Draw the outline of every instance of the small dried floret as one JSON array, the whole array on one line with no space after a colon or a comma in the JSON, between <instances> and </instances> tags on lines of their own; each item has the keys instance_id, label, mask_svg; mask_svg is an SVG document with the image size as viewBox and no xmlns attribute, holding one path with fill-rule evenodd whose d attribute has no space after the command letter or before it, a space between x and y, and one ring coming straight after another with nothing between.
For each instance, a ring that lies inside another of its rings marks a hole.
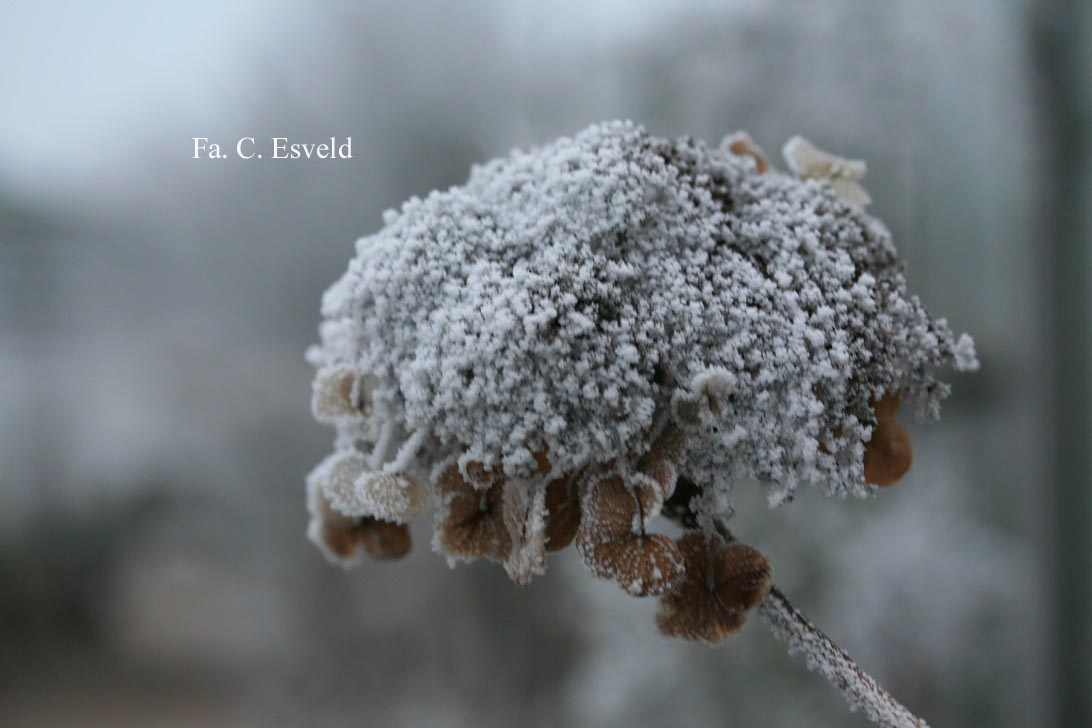
<instances>
[{"instance_id":1,"label":"small dried floret","mask_svg":"<svg viewBox=\"0 0 1092 728\"><path fill-rule=\"evenodd\" d=\"M335 510L345 515L353 517L371 517L382 520L406 523L419 513L428 502L427 488L412 475L400 473L373 472L369 466L367 457L355 450L343 450L334 453L316 467L311 476L319 485Z\"/></svg>"},{"instance_id":2,"label":"small dried floret","mask_svg":"<svg viewBox=\"0 0 1092 728\"><path fill-rule=\"evenodd\" d=\"M901 479L912 465L912 442L908 432L894 418L900 406L900 397L896 394L884 394L886 395L873 403L877 423L871 437L865 448L864 459L864 471L866 482L883 487L893 484Z\"/></svg>"},{"instance_id":3,"label":"small dried floret","mask_svg":"<svg viewBox=\"0 0 1092 728\"><path fill-rule=\"evenodd\" d=\"M457 462L452 462L441 469L434 485L439 503L437 514L436 534L438 547L452 559L472 560L483 557L504 561L511 549L512 543L503 515L504 479L500 474L492 474L479 463L471 463L466 469L474 484L464 477Z\"/></svg>"},{"instance_id":4,"label":"small dried floret","mask_svg":"<svg viewBox=\"0 0 1092 728\"><path fill-rule=\"evenodd\" d=\"M901 406L901 396L896 392L894 393L886 393L878 399L873 400L871 404L877 421L888 421L893 419L897 414Z\"/></svg>"},{"instance_id":5,"label":"small dried floret","mask_svg":"<svg viewBox=\"0 0 1092 728\"><path fill-rule=\"evenodd\" d=\"M329 560L347 567L356 564L366 554L378 560L388 560L400 558L409 552L412 542L407 526L369 517L359 517L349 516L335 509L324 493L319 481L313 478L308 482L308 503L311 519L308 531L309 538L315 543Z\"/></svg>"},{"instance_id":6,"label":"small dried floret","mask_svg":"<svg viewBox=\"0 0 1092 728\"><path fill-rule=\"evenodd\" d=\"M676 481L681 469L681 457L685 447L685 435L674 425L669 423L652 443L649 450L638 460L637 473L651 479L651 486L658 490L660 504L669 499L674 491ZM659 507L654 510L659 513Z\"/></svg>"},{"instance_id":7,"label":"small dried floret","mask_svg":"<svg viewBox=\"0 0 1092 728\"><path fill-rule=\"evenodd\" d=\"M428 493L424 485L412 475L400 473L382 473L366 472L357 477L351 489L330 492L335 507L350 515L370 516L381 519L403 523L409 522L424 508L428 501Z\"/></svg>"},{"instance_id":8,"label":"small dried floret","mask_svg":"<svg viewBox=\"0 0 1092 728\"><path fill-rule=\"evenodd\" d=\"M747 132L740 130L725 137L721 144L722 148L726 147L732 154L751 158L755 164L755 171L760 174L765 173L769 168L769 162L763 150L755 143Z\"/></svg>"},{"instance_id":9,"label":"small dried floret","mask_svg":"<svg viewBox=\"0 0 1092 728\"><path fill-rule=\"evenodd\" d=\"M790 170L802 179L818 179L827 181L845 203L860 207L870 204L872 198L859 183L868 169L865 161L847 159L826 152L800 136L794 136L783 146L783 155Z\"/></svg>"},{"instance_id":10,"label":"small dried floret","mask_svg":"<svg viewBox=\"0 0 1092 728\"><path fill-rule=\"evenodd\" d=\"M912 441L907 431L897 422L891 421L878 424L873 433L872 438L866 447L864 459L864 469L866 481L881 487L891 485L899 481L908 471L912 463Z\"/></svg>"},{"instance_id":11,"label":"small dried floret","mask_svg":"<svg viewBox=\"0 0 1092 728\"><path fill-rule=\"evenodd\" d=\"M334 423L347 418L361 418L370 415L371 405L368 378L360 376L354 367L342 364L338 364L321 368L316 374L312 390L312 412L315 418L322 422Z\"/></svg>"},{"instance_id":12,"label":"small dried floret","mask_svg":"<svg viewBox=\"0 0 1092 728\"><path fill-rule=\"evenodd\" d=\"M771 581L771 572L768 560L756 548L738 543L727 543L718 535L691 531L676 542L685 562L685 575L678 587L661 598L657 624L661 632L668 636L714 643L727 639L741 627L748 611L765 597Z\"/></svg>"},{"instance_id":13,"label":"small dried floret","mask_svg":"<svg viewBox=\"0 0 1092 728\"><path fill-rule=\"evenodd\" d=\"M660 595L672 590L682 576L682 559L674 542L664 535L646 533L647 514L663 505L663 493L655 494L649 486L629 487L618 474L599 479L593 484L585 501L582 522L577 534L577 547L584 563L593 574L600 578L613 580L634 596Z\"/></svg>"},{"instance_id":14,"label":"small dried floret","mask_svg":"<svg viewBox=\"0 0 1092 728\"><path fill-rule=\"evenodd\" d=\"M402 558L411 550L411 539L408 527L404 524L395 523L373 518L364 517L356 525L356 530L360 533L359 537L369 555L379 560L392 560Z\"/></svg>"}]
</instances>

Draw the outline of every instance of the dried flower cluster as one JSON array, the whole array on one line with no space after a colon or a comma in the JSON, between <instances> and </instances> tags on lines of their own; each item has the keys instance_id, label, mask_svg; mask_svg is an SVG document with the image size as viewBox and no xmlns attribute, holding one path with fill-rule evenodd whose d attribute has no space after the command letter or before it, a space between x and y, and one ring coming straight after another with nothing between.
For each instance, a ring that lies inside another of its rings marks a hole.
<instances>
[{"instance_id":1,"label":"dried flower cluster","mask_svg":"<svg viewBox=\"0 0 1092 728\"><path fill-rule=\"evenodd\" d=\"M411 201L386 215L384 229L359 241L349 270L324 296L321 342L308 353L315 368L313 415L336 428L335 452L308 476L311 536L331 559L347 564L363 554L392 559L409 550L407 524L432 501L436 517L433 547L451 560L493 559L520 585L546 569L546 554L574 543L588 570L633 594L660 598L659 628L668 635L717 643L734 633L770 589L771 567L759 550L724 538L715 525L730 511L732 485L747 479L761 483L773 505L789 500L802 483L831 494L865 496L900 479L910 466L910 439L894 418L901 400L914 401L921 417L934 418L948 389L932 375L939 367L977 367L970 337L956 341L943 320L932 320L907 288L888 231L862 210L869 198L859 183L865 165L832 156L795 137L784 149L792 176L773 170L764 154L744 132L731 135L716 149L691 140L661 140L628 123L612 123L474 168L467 184ZM683 527L680 539L654 531L661 512Z\"/></svg>"}]
</instances>

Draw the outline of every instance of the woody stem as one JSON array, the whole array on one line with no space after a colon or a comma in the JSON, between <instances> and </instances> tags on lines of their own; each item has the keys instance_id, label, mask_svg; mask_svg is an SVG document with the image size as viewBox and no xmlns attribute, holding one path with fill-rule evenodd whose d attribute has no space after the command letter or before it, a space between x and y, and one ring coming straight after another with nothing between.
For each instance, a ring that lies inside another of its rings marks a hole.
<instances>
[{"instance_id":1,"label":"woody stem","mask_svg":"<svg viewBox=\"0 0 1092 728\"><path fill-rule=\"evenodd\" d=\"M926 723L914 715L881 686L821 630L810 622L789 600L777 586L771 584L767 595L756 608L778 639L786 643L790 654L803 656L808 669L820 674L843 693L852 710L862 707L870 720L878 725L893 728L927 728ZM714 524L719 533L730 542L737 540L722 519L716 517Z\"/></svg>"}]
</instances>

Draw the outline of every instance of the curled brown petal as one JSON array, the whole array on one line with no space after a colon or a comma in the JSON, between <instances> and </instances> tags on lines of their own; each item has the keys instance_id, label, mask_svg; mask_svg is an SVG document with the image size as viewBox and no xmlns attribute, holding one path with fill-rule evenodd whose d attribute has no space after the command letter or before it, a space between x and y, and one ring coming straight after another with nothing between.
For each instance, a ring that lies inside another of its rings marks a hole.
<instances>
[{"instance_id":1,"label":"curled brown petal","mask_svg":"<svg viewBox=\"0 0 1092 728\"><path fill-rule=\"evenodd\" d=\"M573 541L581 521L581 516L579 496L572 478L564 477L553 480L547 487L545 498L545 506L547 512L545 530L547 551L553 552L565 548Z\"/></svg>"},{"instance_id":2,"label":"curled brown petal","mask_svg":"<svg viewBox=\"0 0 1092 728\"><path fill-rule=\"evenodd\" d=\"M362 376L351 366L342 364L323 368L317 372L312 387L312 413L320 422L334 422L347 417L365 417L370 414L372 405L367 378Z\"/></svg>"},{"instance_id":3,"label":"curled brown petal","mask_svg":"<svg viewBox=\"0 0 1092 728\"><path fill-rule=\"evenodd\" d=\"M756 171L760 174L765 173L769 167L768 159L761 148L755 144L748 133L743 131L738 131L726 138L729 151L736 156L746 156L750 157L755 161L756 167Z\"/></svg>"},{"instance_id":4,"label":"curled brown petal","mask_svg":"<svg viewBox=\"0 0 1092 728\"><path fill-rule=\"evenodd\" d=\"M462 476L457 463L452 463L441 471L434 486L440 501L439 519L436 527L439 544L450 556L470 560L482 557L505 559L510 552L511 540L504 522L502 505L504 485L503 479L490 476L488 470L478 464L472 463L466 468L470 477L477 482L490 483L487 487L477 488Z\"/></svg>"},{"instance_id":5,"label":"curled brown petal","mask_svg":"<svg viewBox=\"0 0 1092 728\"><path fill-rule=\"evenodd\" d=\"M764 598L771 582L771 572L768 560L758 550L743 544L726 542L720 536L691 531L676 542L685 562L685 575L677 589L661 598L657 622L659 630L667 636L716 643L727 639L743 625L748 610Z\"/></svg>"},{"instance_id":6,"label":"curled brown petal","mask_svg":"<svg viewBox=\"0 0 1092 728\"><path fill-rule=\"evenodd\" d=\"M677 585L682 576L683 566L682 559L674 542L665 536L645 533L641 494L629 489L619 476L611 476L594 484L585 504L584 516L576 537L578 550L587 568L597 577L614 580L634 596L659 595L667 593Z\"/></svg>"},{"instance_id":7,"label":"curled brown petal","mask_svg":"<svg viewBox=\"0 0 1092 728\"><path fill-rule=\"evenodd\" d=\"M406 525L370 518L365 518L356 526L365 549L373 558L380 560L391 560L403 557L410 551L412 543L408 527Z\"/></svg>"},{"instance_id":8,"label":"curled brown petal","mask_svg":"<svg viewBox=\"0 0 1092 728\"><path fill-rule=\"evenodd\" d=\"M638 472L651 478L661 490L662 500L666 500L672 496L678 476L684 441L682 432L673 424L668 424L663 431L653 442L648 452L639 459L637 468Z\"/></svg>"},{"instance_id":9,"label":"curled brown petal","mask_svg":"<svg viewBox=\"0 0 1092 728\"><path fill-rule=\"evenodd\" d=\"M864 474L867 482L882 487L894 484L904 476L912 465L912 442L908 432L898 423L891 419L879 421L874 429L872 438L866 445L864 457Z\"/></svg>"},{"instance_id":10,"label":"curled brown petal","mask_svg":"<svg viewBox=\"0 0 1092 728\"><path fill-rule=\"evenodd\" d=\"M872 405L877 421L881 422L893 419L899 410L901 403L901 399L898 392L888 392L878 399L873 401Z\"/></svg>"},{"instance_id":11,"label":"curled brown petal","mask_svg":"<svg viewBox=\"0 0 1092 728\"><path fill-rule=\"evenodd\" d=\"M378 560L392 560L404 557L411 549L412 543L408 526L366 517L354 519L343 517L324 520L321 525L321 537L324 544L334 556L344 561L352 560L362 548L368 555Z\"/></svg>"}]
</instances>

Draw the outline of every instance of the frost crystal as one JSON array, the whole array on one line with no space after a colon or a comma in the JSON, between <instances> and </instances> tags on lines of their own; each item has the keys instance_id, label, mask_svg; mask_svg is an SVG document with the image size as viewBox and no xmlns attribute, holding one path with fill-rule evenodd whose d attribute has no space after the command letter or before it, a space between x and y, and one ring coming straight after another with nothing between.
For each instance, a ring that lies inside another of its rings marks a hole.
<instances>
[{"instance_id":1,"label":"frost crystal","mask_svg":"<svg viewBox=\"0 0 1092 728\"><path fill-rule=\"evenodd\" d=\"M949 388L933 376L936 369L974 370L978 365L970 336L955 340L944 319L932 319L908 289L888 230L862 208L870 199L860 183L866 165L829 154L796 136L782 150L794 177L772 169L763 151L743 131L730 135L715 149L690 139L659 140L631 123L613 122L473 168L466 184L416 198L385 214L382 230L359 241L348 270L323 297L320 342L307 355L317 369L312 405L315 418L336 427L335 452L308 477L312 538L333 558L345 562L364 552L390 558L409 550L405 525L432 494L436 509L435 548L454 560L484 558L500 561L520 585L546 568L546 553L575 542L587 569L637 595L661 598L660 630L682 638L721 641L740 627L750 607L784 597L770 584L770 566L762 554L725 536L733 485L746 480L761 483L771 504L786 502L805 483L829 495L865 496L900 479L912 462L911 438L895 420L900 402L914 402L920 417L934 419ZM808 639L810 625L782 609L774 620L792 640ZM661 512L687 529L678 541L649 530Z\"/></svg>"},{"instance_id":2,"label":"frost crystal","mask_svg":"<svg viewBox=\"0 0 1092 728\"><path fill-rule=\"evenodd\" d=\"M321 342L309 355L322 372L351 369L368 378L367 396L348 417L316 398L316 414L338 426L340 447L368 446L379 470L415 435L416 451L401 453L409 470L425 480L434 465L452 452L531 483L535 473L534 453L547 451L553 470L566 473L642 453L673 399L701 400L701 417L685 426L684 472L722 492L744 477L766 483L772 503L786 500L801 483L812 483L828 494L867 495L862 456L875 420L868 403L883 393L897 391L933 418L949 388L932 377L935 367L974 368L973 345L965 338L957 348L944 320L931 320L917 298L910 296L889 233L879 221L843 201L825 179L799 180L778 172L759 173L753 157L691 141L657 139L630 123L607 123L546 146L474 167L467 184L410 201L385 215L386 227L358 242L356 259L324 298ZM864 171L796 140L788 146L803 175L852 180ZM348 393L360 400L363 387L355 382ZM716 393L702 395L714 375Z\"/></svg>"}]
</instances>

